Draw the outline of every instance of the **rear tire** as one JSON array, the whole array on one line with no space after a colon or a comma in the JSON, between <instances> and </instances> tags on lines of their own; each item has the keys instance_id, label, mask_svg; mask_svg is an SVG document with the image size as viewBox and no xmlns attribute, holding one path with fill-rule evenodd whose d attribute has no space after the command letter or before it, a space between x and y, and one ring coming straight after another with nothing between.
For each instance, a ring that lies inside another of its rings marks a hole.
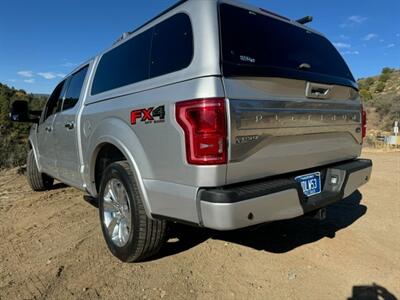
<instances>
[{"instance_id":1,"label":"rear tire","mask_svg":"<svg viewBox=\"0 0 400 300\"><path fill-rule=\"evenodd\" d=\"M43 191L51 189L53 185L54 181L54 179L47 175L39 172L36 162L33 150L32 149L28 151L27 160L27 180L32 190L37 191Z\"/></svg>"},{"instance_id":2,"label":"rear tire","mask_svg":"<svg viewBox=\"0 0 400 300\"><path fill-rule=\"evenodd\" d=\"M141 196L136 179L127 161L119 161L111 164L106 168L103 174L100 186L99 201L99 211L102 231L108 247L114 256L124 262L128 262L141 261L158 253L165 241L167 228L166 221L160 220L152 220L146 214Z\"/></svg>"}]
</instances>

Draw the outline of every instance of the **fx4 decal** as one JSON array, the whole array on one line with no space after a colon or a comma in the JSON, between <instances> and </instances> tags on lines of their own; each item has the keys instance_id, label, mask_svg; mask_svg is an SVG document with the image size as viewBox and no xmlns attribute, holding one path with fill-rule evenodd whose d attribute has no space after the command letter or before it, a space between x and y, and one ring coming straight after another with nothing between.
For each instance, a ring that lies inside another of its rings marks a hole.
<instances>
[{"instance_id":1,"label":"fx4 decal","mask_svg":"<svg viewBox=\"0 0 400 300\"><path fill-rule=\"evenodd\" d=\"M156 123L160 123L165 122L165 106L163 105L164 106L153 107L135 110L134 109L131 113L131 123L132 125L136 125L138 120L145 123L146 124Z\"/></svg>"}]
</instances>

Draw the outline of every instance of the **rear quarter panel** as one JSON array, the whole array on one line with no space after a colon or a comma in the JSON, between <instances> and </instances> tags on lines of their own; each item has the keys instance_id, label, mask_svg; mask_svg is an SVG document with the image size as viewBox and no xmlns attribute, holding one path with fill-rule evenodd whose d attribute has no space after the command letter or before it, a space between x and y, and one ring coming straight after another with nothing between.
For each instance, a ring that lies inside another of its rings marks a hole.
<instances>
[{"instance_id":1,"label":"rear quarter panel","mask_svg":"<svg viewBox=\"0 0 400 300\"><path fill-rule=\"evenodd\" d=\"M215 97L224 95L220 78L215 77L206 77L183 82L148 91L127 95L88 105L84 108L82 119L82 129L84 161L93 169L93 155L97 147L105 142L116 143L132 156L138 166L142 178L158 180L196 186L212 186L225 183L226 166L205 166L199 167L188 165L186 161L186 153L183 135L183 131L175 121L175 102L184 100L208 97ZM135 125L131 124L131 111L146 108L164 106L166 114L164 122L144 122L138 119Z\"/></svg>"}]
</instances>

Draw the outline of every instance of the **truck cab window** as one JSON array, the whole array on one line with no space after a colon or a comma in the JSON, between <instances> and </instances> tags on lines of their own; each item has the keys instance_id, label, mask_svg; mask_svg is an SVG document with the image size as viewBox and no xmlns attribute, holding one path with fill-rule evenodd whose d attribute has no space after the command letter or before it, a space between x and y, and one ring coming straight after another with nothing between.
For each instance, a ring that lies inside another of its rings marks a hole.
<instances>
[{"instance_id":1,"label":"truck cab window","mask_svg":"<svg viewBox=\"0 0 400 300\"><path fill-rule=\"evenodd\" d=\"M79 99L84 81L88 70L88 66L86 66L73 75L71 79L70 80L64 101L63 107L63 111L64 111L71 108L75 106Z\"/></svg>"},{"instance_id":2,"label":"truck cab window","mask_svg":"<svg viewBox=\"0 0 400 300\"><path fill-rule=\"evenodd\" d=\"M49 98L46 105L43 120L44 121L49 117L54 114L60 111L61 109L62 104L62 100L64 92L65 80L59 84L55 89Z\"/></svg>"}]
</instances>

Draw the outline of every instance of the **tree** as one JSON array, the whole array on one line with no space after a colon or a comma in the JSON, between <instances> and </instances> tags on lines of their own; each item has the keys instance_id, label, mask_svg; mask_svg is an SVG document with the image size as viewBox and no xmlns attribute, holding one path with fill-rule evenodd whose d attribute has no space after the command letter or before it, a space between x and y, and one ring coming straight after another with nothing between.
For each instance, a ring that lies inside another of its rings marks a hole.
<instances>
[{"instance_id":1,"label":"tree","mask_svg":"<svg viewBox=\"0 0 400 300\"><path fill-rule=\"evenodd\" d=\"M388 67L386 67L382 69L382 74L385 74L392 73L394 70Z\"/></svg>"}]
</instances>

